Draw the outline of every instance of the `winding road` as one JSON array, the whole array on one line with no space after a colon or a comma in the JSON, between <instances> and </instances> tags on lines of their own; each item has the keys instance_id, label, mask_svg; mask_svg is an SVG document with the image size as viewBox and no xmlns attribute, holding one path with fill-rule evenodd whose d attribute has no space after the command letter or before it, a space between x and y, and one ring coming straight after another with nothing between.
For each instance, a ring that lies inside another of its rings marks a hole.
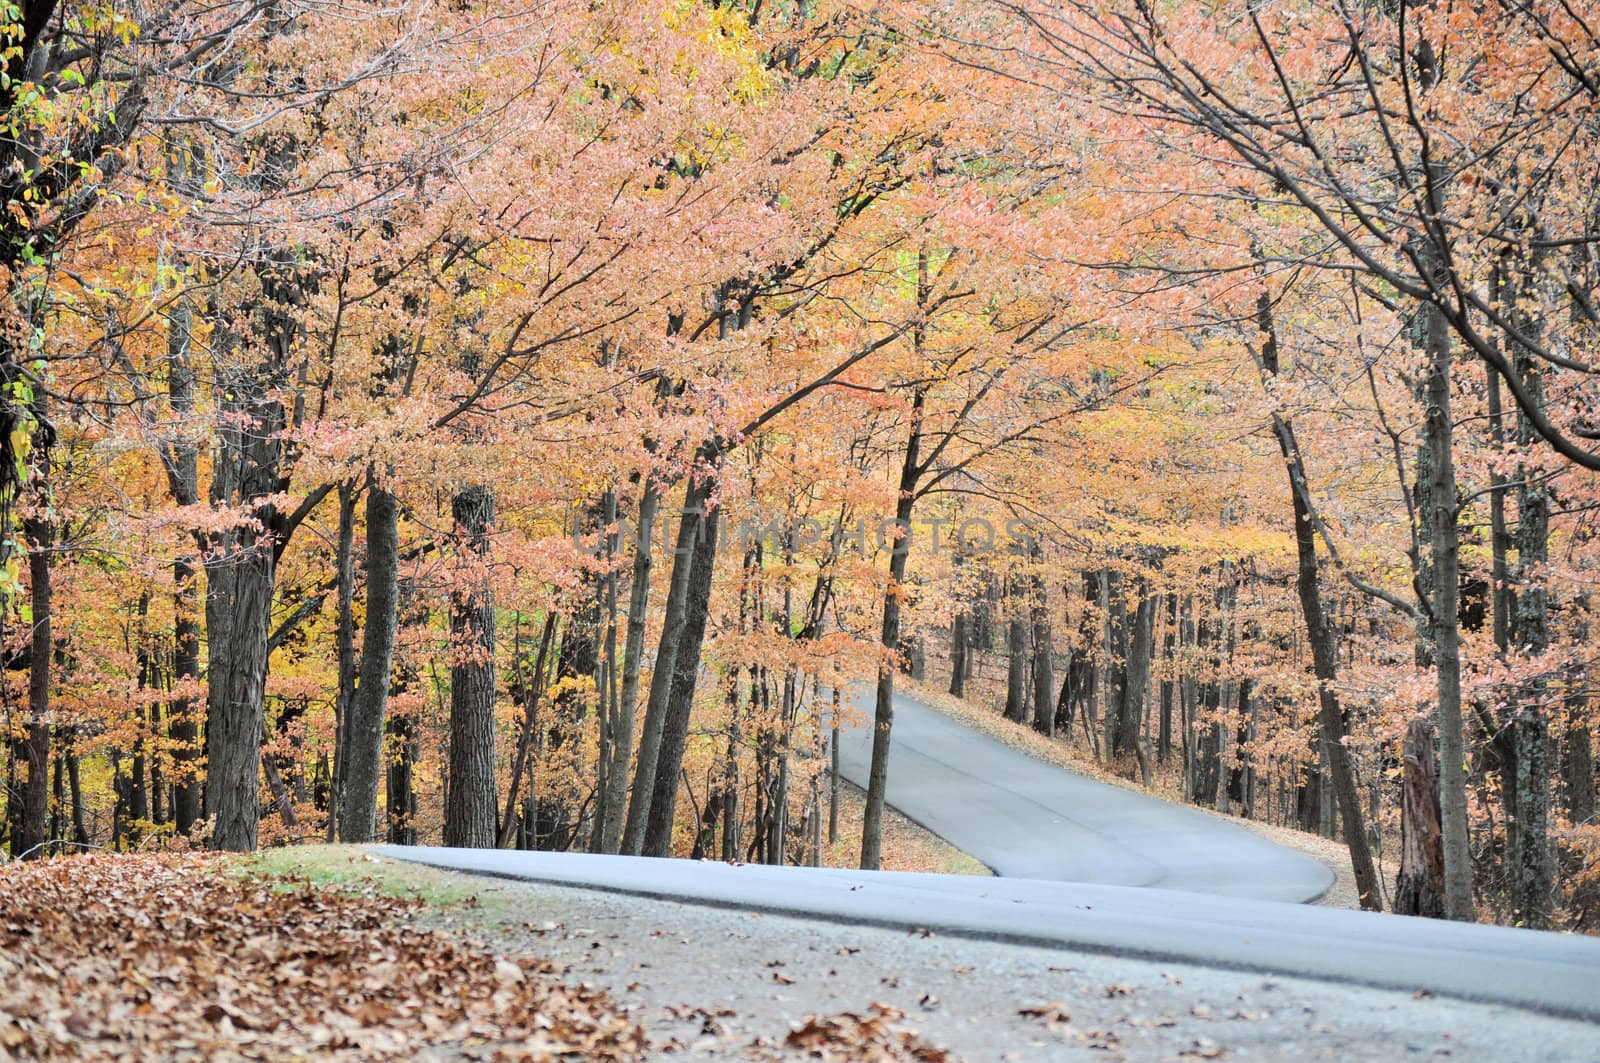
<instances>
[{"instance_id":1,"label":"winding road","mask_svg":"<svg viewBox=\"0 0 1600 1063\"><path fill-rule=\"evenodd\" d=\"M1158 888L1269 900L1305 902L1318 899L1334 883L1331 871L1311 856L1284 848L1225 819L1066 771L976 732L907 695L896 694L886 801L894 808L977 859L1003 877ZM840 744L842 775L864 789L867 782L873 728L867 723L846 730ZM870 720L871 706L856 692L857 717Z\"/></svg>"},{"instance_id":2,"label":"winding road","mask_svg":"<svg viewBox=\"0 0 1600 1063\"><path fill-rule=\"evenodd\" d=\"M948 935L1184 962L1506 1004L1561 1016L1600 1022L1600 939L1309 906L1333 881L1324 865L1215 817L1092 780L1028 757L903 696L896 701L888 799L900 811L988 864L1003 878L763 866L577 854L383 847L378 854L446 869L709 906L767 912L847 924L930 930ZM864 785L871 731L862 725L840 742L843 772Z\"/></svg>"}]
</instances>

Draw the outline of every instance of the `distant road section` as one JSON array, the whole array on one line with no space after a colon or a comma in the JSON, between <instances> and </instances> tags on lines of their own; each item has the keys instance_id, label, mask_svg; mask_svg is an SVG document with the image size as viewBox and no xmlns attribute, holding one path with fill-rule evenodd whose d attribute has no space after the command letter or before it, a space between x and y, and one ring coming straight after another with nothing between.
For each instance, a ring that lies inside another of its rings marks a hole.
<instances>
[{"instance_id":1,"label":"distant road section","mask_svg":"<svg viewBox=\"0 0 1600 1063\"><path fill-rule=\"evenodd\" d=\"M896 694L886 801L894 808L977 859L1003 877L1141 887L1289 902L1314 902L1333 884L1332 872L1314 857L1282 847L1224 819L1089 778L1034 758L968 728L911 697ZM870 721L846 731L841 740L841 774L860 787L867 785L872 732ZM871 720L871 692L852 691L858 709Z\"/></svg>"}]
</instances>

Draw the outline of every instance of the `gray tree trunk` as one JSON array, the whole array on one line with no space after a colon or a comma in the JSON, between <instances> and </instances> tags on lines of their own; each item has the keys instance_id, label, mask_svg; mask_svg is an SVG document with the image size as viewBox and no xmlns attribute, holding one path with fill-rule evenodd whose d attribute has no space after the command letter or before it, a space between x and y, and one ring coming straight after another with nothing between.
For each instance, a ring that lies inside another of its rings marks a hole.
<instances>
[{"instance_id":1,"label":"gray tree trunk","mask_svg":"<svg viewBox=\"0 0 1600 1063\"><path fill-rule=\"evenodd\" d=\"M879 668L875 696L873 739L863 823L863 835L859 866L867 870L877 870L881 867L882 844L882 820L886 796L888 765L894 709L894 667L885 661ZM916 487L921 473L922 417L926 395L920 387L914 394L910 415L911 421L898 484L896 519L907 529L914 509ZM880 643L886 653L897 651L901 636L901 600L911 541L910 535L897 542L890 555L889 578L884 592Z\"/></svg>"},{"instance_id":2,"label":"gray tree trunk","mask_svg":"<svg viewBox=\"0 0 1600 1063\"><path fill-rule=\"evenodd\" d=\"M417 845L417 802L414 772L420 751L416 725L410 714L390 712L386 724L390 754L387 760L385 813L388 841L393 844ZM417 604L415 580L409 577L400 581L398 590L400 622L406 629L426 622L428 612L426 606ZM416 684L418 676L412 662L399 655L397 646L397 665L392 667L390 698L408 691Z\"/></svg>"},{"instance_id":3,"label":"gray tree trunk","mask_svg":"<svg viewBox=\"0 0 1600 1063\"><path fill-rule=\"evenodd\" d=\"M1130 591L1140 596L1132 615L1127 619L1132 626L1127 638L1125 667L1118 711L1118 736L1124 748L1137 754L1140 750L1143 710L1148 692L1157 601L1140 580L1130 584Z\"/></svg>"},{"instance_id":4,"label":"gray tree trunk","mask_svg":"<svg viewBox=\"0 0 1600 1063\"><path fill-rule=\"evenodd\" d=\"M1032 674L1033 684L1033 728L1047 737L1053 737L1056 711L1053 666L1053 649L1049 607L1043 581L1036 575L1032 581L1031 617L1033 641Z\"/></svg>"},{"instance_id":5,"label":"gray tree trunk","mask_svg":"<svg viewBox=\"0 0 1600 1063\"><path fill-rule=\"evenodd\" d=\"M622 853L638 856L642 851L654 795L656 774L673 674L684 630L688 589L696 538L701 532L701 521L711 489L710 481L691 479L687 485L673 553L673 564L664 611L663 625L654 662L622 844Z\"/></svg>"},{"instance_id":6,"label":"gray tree trunk","mask_svg":"<svg viewBox=\"0 0 1600 1063\"><path fill-rule=\"evenodd\" d=\"M338 543L336 553L337 612L336 621L336 690L334 704L334 746L329 784L328 813L325 837L330 844L339 834L345 801L346 763L348 759L350 707L355 688L357 668L354 625L355 568L354 557L355 511L358 487L354 480L344 480L338 487Z\"/></svg>"},{"instance_id":7,"label":"gray tree trunk","mask_svg":"<svg viewBox=\"0 0 1600 1063\"><path fill-rule=\"evenodd\" d=\"M520 641L520 616L517 622L517 640L513 650L513 667L515 671L516 700L521 702L524 713L512 762L507 795L497 837L497 846L504 847L520 829L525 836L530 825L521 822L521 791L535 732L540 727L539 711L546 685L545 673L556 628L558 614L552 610L546 616L536 655L531 683L525 679ZM530 797L536 809L538 803Z\"/></svg>"},{"instance_id":8,"label":"gray tree trunk","mask_svg":"<svg viewBox=\"0 0 1600 1063\"><path fill-rule=\"evenodd\" d=\"M601 833L600 852L617 853L621 848L625 823L630 764L646 626L648 621L648 602L653 563L653 540L660 497L659 483L652 477L646 475L635 520L636 542L630 585L620 692L617 700L612 759L605 794L604 828Z\"/></svg>"},{"instance_id":9,"label":"gray tree trunk","mask_svg":"<svg viewBox=\"0 0 1600 1063\"><path fill-rule=\"evenodd\" d=\"M1596 793L1594 763L1589 725L1583 714L1587 706L1581 703L1580 696L1572 696L1568 707L1570 720L1563 734L1563 793L1568 820L1575 825L1588 825L1594 822L1596 814ZM1578 687L1583 686L1583 677L1579 676L1573 684Z\"/></svg>"},{"instance_id":10,"label":"gray tree trunk","mask_svg":"<svg viewBox=\"0 0 1600 1063\"><path fill-rule=\"evenodd\" d=\"M347 843L369 842L376 837L379 780L383 772L383 744L398 616L398 504L394 495L374 481L369 490L366 509L366 561L367 595L359 670L359 683L349 703L340 838Z\"/></svg>"},{"instance_id":11,"label":"gray tree trunk","mask_svg":"<svg viewBox=\"0 0 1600 1063\"><path fill-rule=\"evenodd\" d=\"M1581 665L1574 665L1568 668L1566 687L1567 722L1562 735L1562 780L1563 797L1568 820L1574 825L1585 825L1594 822L1596 811L1596 790L1586 682L1588 671ZM1582 619L1576 627L1575 636L1579 644L1586 644L1589 636L1588 599L1582 596L1577 603Z\"/></svg>"},{"instance_id":12,"label":"gray tree trunk","mask_svg":"<svg viewBox=\"0 0 1600 1063\"><path fill-rule=\"evenodd\" d=\"M190 359L194 311L188 300L180 300L168 313L168 344L167 351L168 401L175 422L172 440L162 453L173 503L180 508L199 504L198 448L194 440L194 375ZM202 817L202 797L199 705L191 697L180 697L171 702L168 721L174 764L173 819L177 833L185 836ZM194 559L182 553L172 563L174 623L173 676L175 683L197 681L200 676L200 631Z\"/></svg>"},{"instance_id":13,"label":"gray tree trunk","mask_svg":"<svg viewBox=\"0 0 1600 1063\"><path fill-rule=\"evenodd\" d=\"M495 612L487 571L470 571L465 574L470 585L452 592L450 623L452 641L449 758L443 837L445 846L492 849L496 844L495 727ZM489 534L494 518L494 496L486 485L469 485L459 490L452 501L452 513L465 563L486 570L490 547Z\"/></svg>"},{"instance_id":14,"label":"gray tree trunk","mask_svg":"<svg viewBox=\"0 0 1600 1063\"><path fill-rule=\"evenodd\" d=\"M837 841L839 830L839 813L841 776L840 751L840 719L842 711L841 696L837 676L831 694L832 703L829 750L830 754L828 826L828 841L831 846Z\"/></svg>"},{"instance_id":15,"label":"gray tree trunk","mask_svg":"<svg viewBox=\"0 0 1600 1063\"><path fill-rule=\"evenodd\" d=\"M219 431L212 500L216 506L248 506L254 522L226 532L207 562L208 700L206 810L215 820L211 846L219 850L250 851L256 849L260 814L259 793L269 630L276 575L276 546L269 531L276 523L276 509L268 500L280 490L281 441L286 425L285 407L271 395L270 384L255 367L228 366L218 373L223 425Z\"/></svg>"},{"instance_id":16,"label":"gray tree trunk","mask_svg":"<svg viewBox=\"0 0 1600 1063\"><path fill-rule=\"evenodd\" d=\"M1506 726L1511 752L1508 765L1510 777L1501 780L1507 800L1506 885L1514 923L1539 930L1550 926L1555 894L1556 860L1550 833L1550 782L1553 766L1547 683L1542 676L1529 679L1516 694ZM1535 469L1524 469L1518 493L1518 592L1515 604L1514 633L1518 652L1534 659L1549 650L1549 594L1543 570L1547 563L1550 498ZM1525 358L1518 362L1527 389L1536 402L1542 402L1542 382L1536 368ZM1519 417L1518 443L1527 449L1537 441L1532 427Z\"/></svg>"},{"instance_id":17,"label":"gray tree trunk","mask_svg":"<svg viewBox=\"0 0 1600 1063\"><path fill-rule=\"evenodd\" d=\"M964 698L967 646L968 638L967 634L966 615L962 612L958 612L953 619L951 643L951 657L952 665L949 692L953 697Z\"/></svg>"},{"instance_id":18,"label":"gray tree trunk","mask_svg":"<svg viewBox=\"0 0 1600 1063\"><path fill-rule=\"evenodd\" d=\"M1169 592L1165 597L1167 607L1162 642L1162 657L1168 676L1161 681L1157 754L1158 763L1165 765L1170 759L1172 747L1174 704L1176 692L1176 684L1171 670L1174 666L1179 620L1178 595Z\"/></svg>"},{"instance_id":19,"label":"gray tree trunk","mask_svg":"<svg viewBox=\"0 0 1600 1063\"><path fill-rule=\"evenodd\" d=\"M1430 460L1429 500L1424 519L1432 549L1433 571L1433 627L1437 693L1436 710L1441 742L1440 798L1445 875L1445 907L1447 919L1471 921L1474 917L1471 856L1468 833L1465 748L1462 716L1459 623L1459 543L1451 397L1451 344L1447 325L1439 308L1427 303L1421 308L1428 361L1425 391L1426 416L1423 433Z\"/></svg>"},{"instance_id":20,"label":"gray tree trunk","mask_svg":"<svg viewBox=\"0 0 1600 1063\"><path fill-rule=\"evenodd\" d=\"M1181 738L1183 789L1185 795L1192 793L1195 760L1195 743L1194 724L1198 709L1199 685L1192 668L1183 671L1178 682L1179 733ZM1187 648L1197 648L1198 633L1195 615L1194 597L1186 596L1181 609L1180 628L1180 645Z\"/></svg>"},{"instance_id":21,"label":"gray tree trunk","mask_svg":"<svg viewBox=\"0 0 1600 1063\"><path fill-rule=\"evenodd\" d=\"M20 839L14 851L35 858L46 856L50 838L48 773L51 741L50 685L53 655L52 626L51 548L53 543L53 527L45 517L32 515L23 524L28 553L32 621L29 646L28 719L25 743L28 777L23 797ZM35 433L34 454L37 481L42 496L48 496L49 442L45 429Z\"/></svg>"},{"instance_id":22,"label":"gray tree trunk","mask_svg":"<svg viewBox=\"0 0 1600 1063\"><path fill-rule=\"evenodd\" d=\"M670 856L675 810L676 795L697 686L701 651L708 617L722 507L709 507L698 519L701 531L687 560L689 572L684 600L683 627L671 669L671 682L661 729L654 783L641 854L660 857ZM708 470L706 484L707 502L720 465Z\"/></svg>"},{"instance_id":23,"label":"gray tree trunk","mask_svg":"<svg viewBox=\"0 0 1600 1063\"><path fill-rule=\"evenodd\" d=\"M1382 910L1381 888L1372 858L1353 766L1345 740L1348 735L1348 723L1337 695L1338 663L1333 631L1329 624L1320 593L1313 504L1303 459L1291 421L1274 411L1272 421L1289 477L1297 553L1297 588L1318 684L1318 710L1323 758L1328 765L1356 880L1360 902L1364 909ZM1257 320L1267 338L1261 356L1263 376L1270 379L1279 374L1279 353L1270 297L1263 292L1257 303Z\"/></svg>"},{"instance_id":24,"label":"gray tree trunk","mask_svg":"<svg viewBox=\"0 0 1600 1063\"><path fill-rule=\"evenodd\" d=\"M1028 622L1020 601L1014 595L1007 627L1008 670L1007 675L1007 699L1004 713L1006 718L1017 723L1027 723L1028 687Z\"/></svg>"}]
</instances>

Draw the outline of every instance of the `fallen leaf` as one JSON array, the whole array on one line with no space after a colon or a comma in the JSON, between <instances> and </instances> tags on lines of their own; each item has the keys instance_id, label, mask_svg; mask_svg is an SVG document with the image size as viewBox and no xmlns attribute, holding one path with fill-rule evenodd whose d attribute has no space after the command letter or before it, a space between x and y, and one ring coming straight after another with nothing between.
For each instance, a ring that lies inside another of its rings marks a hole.
<instances>
[{"instance_id":1,"label":"fallen leaf","mask_svg":"<svg viewBox=\"0 0 1600 1063\"><path fill-rule=\"evenodd\" d=\"M1038 1004L1028 1005L1018 1009L1017 1014L1023 1017L1042 1020L1049 1024L1064 1024L1070 1022L1071 1014L1066 1004L1059 1002L1051 1002Z\"/></svg>"},{"instance_id":2,"label":"fallen leaf","mask_svg":"<svg viewBox=\"0 0 1600 1063\"><path fill-rule=\"evenodd\" d=\"M874 1002L865 1013L847 1013L831 1016L807 1015L801 1025L791 1030L784 1043L786 1048L800 1052L803 1058L838 1062L872 1060L881 1063L956 1063L955 1058L947 1051L921 1039L897 1024L906 1016L896 1008Z\"/></svg>"}]
</instances>

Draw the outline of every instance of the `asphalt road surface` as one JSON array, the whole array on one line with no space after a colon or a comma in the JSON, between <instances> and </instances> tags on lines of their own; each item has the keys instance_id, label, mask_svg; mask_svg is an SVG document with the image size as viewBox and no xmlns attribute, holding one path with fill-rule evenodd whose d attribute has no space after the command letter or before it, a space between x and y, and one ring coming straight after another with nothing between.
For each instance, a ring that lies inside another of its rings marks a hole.
<instances>
[{"instance_id":1,"label":"asphalt road surface","mask_svg":"<svg viewBox=\"0 0 1600 1063\"><path fill-rule=\"evenodd\" d=\"M896 809L1005 877L1143 887L1291 902L1315 901L1333 884L1332 872L1316 858L1277 845L1227 820L1075 774L1006 746L905 695L896 695L886 801ZM840 743L842 775L864 789L867 785L872 733L870 693L853 692L859 716L867 721L846 731Z\"/></svg>"},{"instance_id":2,"label":"asphalt road surface","mask_svg":"<svg viewBox=\"0 0 1600 1063\"><path fill-rule=\"evenodd\" d=\"M694 904L809 918L844 924L933 931L939 934L1268 973L1518 1006L1565 1017L1600 1021L1600 939L1223 896L1208 896L1152 888L968 876L744 865L599 855L388 846L375 851L382 856L465 872Z\"/></svg>"},{"instance_id":3,"label":"asphalt road surface","mask_svg":"<svg viewBox=\"0 0 1600 1063\"><path fill-rule=\"evenodd\" d=\"M1324 865L1215 817L1085 778L1006 747L908 698L899 698L894 725L888 800L894 807L995 869L999 878L745 865L579 854L383 847L380 854L451 870L701 905L965 937L1285 975L1522 1007L1560 1016L1600 1022L1600 939L1309 906L1332 882ZM871 726L854 728L840 745L845 776L865 786Z\"/></svg>"}]
</instances>

